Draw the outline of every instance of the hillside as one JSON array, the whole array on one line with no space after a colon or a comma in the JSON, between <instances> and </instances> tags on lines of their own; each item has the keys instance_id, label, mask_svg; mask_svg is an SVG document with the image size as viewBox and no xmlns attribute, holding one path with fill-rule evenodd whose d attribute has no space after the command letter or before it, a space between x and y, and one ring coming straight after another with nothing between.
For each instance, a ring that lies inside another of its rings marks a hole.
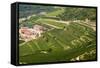
<instances>
[{"instance_id":1,"label":"hillside","mask_svg":"<svg viewBox=\"0 0 100 68\"><path fill-rule=\"evenodd\" d=\"M73 11L74 17L73 15L72 20L70 16L72 15L70 11L77 10L77 12L74 12L79 14L78 12L84 9L84 12L87 14L85 11L87 10L84 8L82 9L76 8L72 10L68 8L70 10L66 11L67 8L55 7L57 8L51 7L43 7L41 11L40 8L39 8L36 10L37 7L41 7L40 6L34 6L34 9L32 5L31 4L32 8L32 12L35 8L35 10L30 17L30 18L27 17L29 17L26 13L27 12L26 10L30 8L24 9L21 9L21 12L23 12L25 11L25 20L23 20L20 22L19 23L19 29L22 29L20 28L25 27L27 35L23 34L26 36L24 37L23 38L21 34L20 37L19 42L19 62L20 64L35 63L47 62L51 62L66 61L64 62L73 61L78 61L91 60L95 60L96 58L96 23L94 18L95 16L95 12L93 12L94 14L91 18L90 16L85 18L85 15L84 15L80 13L82 15L78 15L82 18L80 20L79 17L76 17L76 19L74 19L75 15ZM30 39L29 35L30 36L33 37L33 36L35 37L34 39ZM43 28L39 30L43 32L38 32L38 30L36 30L40 28ZM34 35L33 33L29 34L32 31L34 31ZM89 10L91 16L92 11ZM27 40L29 37L29 40L28 42ZM22 7L24 8L26 6ZM64 13L68 12L67 13L67 14ZM69 18L68 16L69 13ZM36 28L34 27L37 26ZM27 32L30 31L29 33ZM89 13L88 14L89 16ZM64 15L66 16L63 16Z\"/></svg>"}]
</instances>

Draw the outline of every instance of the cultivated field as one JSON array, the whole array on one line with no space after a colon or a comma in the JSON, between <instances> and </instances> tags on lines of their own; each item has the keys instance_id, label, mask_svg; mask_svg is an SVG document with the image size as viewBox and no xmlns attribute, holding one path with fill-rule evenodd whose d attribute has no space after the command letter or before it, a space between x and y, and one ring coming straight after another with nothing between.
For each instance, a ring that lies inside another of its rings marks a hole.
<instances>
[{"instance_id":1,"label":"cultivated field","mask_svg":"<svg viewBox=\"0 0 100 68\"><path fill-rule=\"evenodd\" d=\"M73 61L77 61L92 60L96 60L96 29L94 30L91 25L87 25L86 21L82 20L79 21L75 20L65 20L58 18L58 15L63 14L65 10L64 9L66 8L56 8L51 12L52 11L45 13L39 14L32 16L28 19L26 19L20 22L20 28L24 26L26 27L32 28L33 25L38 25L44 27L45 27L45 29L43 33L41 33L41 36L40 36L35 39L29 40L31 41L19 40L19 62L20 64L37 63L51 62L66 61L64 62ZM91 23L91 21L88 21L88 23ZM96 28L96 27L97 26L93 27ZM95 21L94 23L96 23Z\"/></svg>"}]
</instances>

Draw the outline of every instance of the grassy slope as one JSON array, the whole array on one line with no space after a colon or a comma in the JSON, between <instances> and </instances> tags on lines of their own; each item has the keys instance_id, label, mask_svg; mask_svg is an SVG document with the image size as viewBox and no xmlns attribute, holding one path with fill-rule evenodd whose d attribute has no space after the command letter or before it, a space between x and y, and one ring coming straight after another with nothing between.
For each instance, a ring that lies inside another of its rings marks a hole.
<instances>
[{"instance_id":1,"label":"grassy slope","mask_svg":"<svg viewBox=\"0 0 100 68\"><path fill-rule=\"evenodd\" d=\"M46 16L56 16L63 13L64 11L64 9L62 8L60 8L55 11L47 13Z\"/></svg>"},{"instance_id":2,"label":"grassy slope","mask_svg":"<svg viewBox=\"0 0 100 68\"><path fill-rule=\"evenodd\" d=\"M68 26L66 24L55 21L57 20L50 19L46 19L40 18L42 19L39 19L35 22L40 23L47 25L48 25L56 26L54 28L58 27L57 28L57 29L61 29L65 27L66 26Z\"/></svg>"},{"instance_id":3,"label":"grassy slope","mask_svg":"<svg viewBox=\"0 0 100 68\"><path fill-rule=\"evenodd\" d=\"M92 49L95 49L95 41L94 41L95 39L94 32L91 32L91 29L88 28L88 32L87 30L88 35L84 34L86 33L86 29L87 27L80 25L76 23L71 23L67 28L66 26L66 30L60 29L55 29L51 31L45 33L44 35L45 36L37 39L38 40L33 40L27 43L22 46L19 47L20 59L19 57L20 62L25 63L38 63L45 62L49 62L53 61L52 62L64 60L68 61L72 58L77 57L79 55L83 54L83 53ZM86 41L80 40L80 38L81 36L86 36L87 38L87 39L84 40ZM74 40L79 40L79 42L74 42L78 45L73 45L71 41L73 41ZM58 27L62 27L62 25L58 24L60 25L56 25ZM90 39L92 39L92 41L87 41L88 38ZM54 24L51 22L48 24L51 24L52 23L52 25L55 25L56 23ZM46 53L42 53L42 51L48 52ZM94 44L91 43L94 42Z\"/></svg>"}]
</instances>

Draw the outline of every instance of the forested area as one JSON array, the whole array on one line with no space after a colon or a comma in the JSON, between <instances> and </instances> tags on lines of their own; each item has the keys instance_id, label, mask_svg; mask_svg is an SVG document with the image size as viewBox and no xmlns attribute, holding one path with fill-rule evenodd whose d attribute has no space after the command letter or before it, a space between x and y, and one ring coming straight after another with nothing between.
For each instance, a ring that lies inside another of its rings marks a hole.
<instances>
[{"instance_id":1,"label":"forested area","mask_svg":"<svg viewBox=\"0 0 100 68\"><path fill-rule=\"evenodd\" d=\"M96 13L95 15L96 11L95 8L90 8L92 9L86 8L72 8L74 7L71 8L69 7L65 9L65 12L57 16L59 17L63 20L83 20L88 19L94 21L96 20Z\"/></svg>"}]
</instances>

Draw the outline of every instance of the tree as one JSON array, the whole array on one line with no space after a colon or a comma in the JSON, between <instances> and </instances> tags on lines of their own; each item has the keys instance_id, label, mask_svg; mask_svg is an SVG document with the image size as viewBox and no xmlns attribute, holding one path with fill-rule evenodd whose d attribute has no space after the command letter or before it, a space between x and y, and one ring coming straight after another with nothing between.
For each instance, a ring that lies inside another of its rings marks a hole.
<instances>
[{"instance_id":1,"label":"tree","mask_svg":"<svg viewBox=\"0 0 100 68\"><path fill-rule=\"evenodd\" d=\"M87 19L92 20L96 20L96 9L94 8L77 8L67 7L66 9L65 7L65 12L57 16L59 17L63 20L83 20Z\"/></svg>"}]
</instances>

